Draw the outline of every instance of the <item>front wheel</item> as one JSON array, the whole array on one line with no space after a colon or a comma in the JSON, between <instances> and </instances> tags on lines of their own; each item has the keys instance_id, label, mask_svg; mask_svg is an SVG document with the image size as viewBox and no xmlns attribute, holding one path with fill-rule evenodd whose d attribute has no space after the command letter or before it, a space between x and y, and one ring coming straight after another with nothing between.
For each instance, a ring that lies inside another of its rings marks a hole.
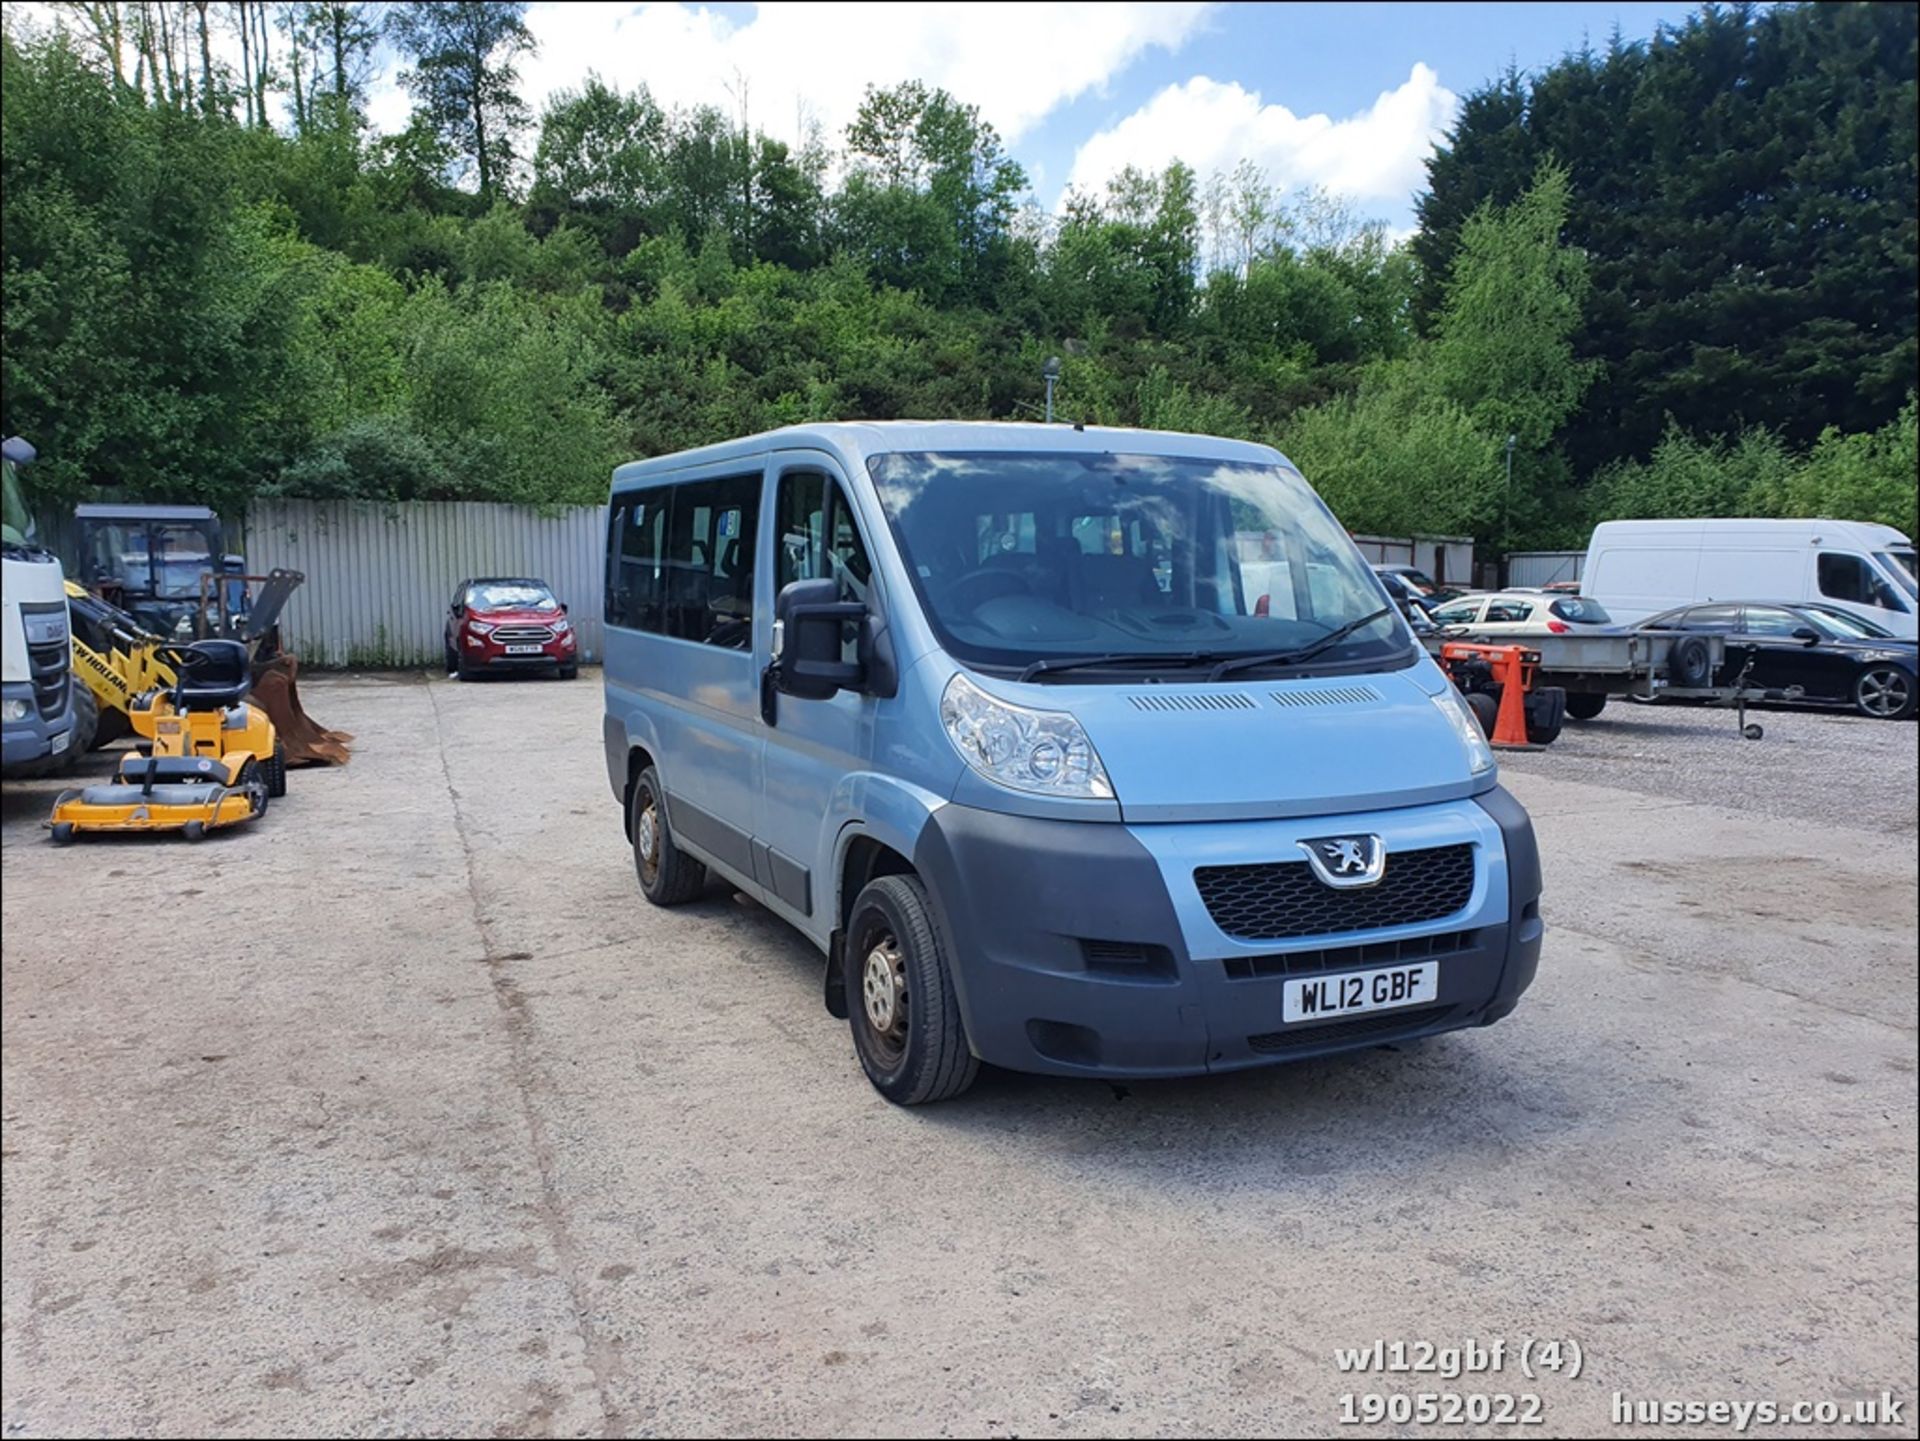
<instances>
[{"instance_id":1,"label":"front wheel","mask_svg":"<svg viewBox=\"0 0 1920 1441\"><path fill-rule=\"evenodd\" d=\"M1586 693L1570 692L1566 698L1566 714L1573 719L1583 721L1594 719L1600 715L1607 704L1608 696L1604 693Z\"/></svg>"},{"instance_id":2,"label":"front wheel","mask_svg":"<svg viewBox=\"0 0 1920 1441\"><path fill-rule=\"evenodd\" d=\"M968 1044L946 954L925 889L916 877L896 875L877 879L862 889L851 910L842 959L844 984L855 1050L870 1081L888 1100L901 1105L921 1104L957 1096L973 1084L979 1065Z\"/></svg>"},{"instance_id":3,"label":"front wheel","mask_svg":"<svg viewBox=\"0 0 1920 1441\"><path fill-rule=\"evenodd\" d=\"M656 769L650 765L641 772L634 785L631 830L636 870L644 896L652 903L663 907L681 904L698 897L704 889L707 876L705 865L678 849L669 826L667 806Z\"/></svg>"},{"instance_id":4,"label":"front wheel","mask_svg":"<svg viewBox=\"0 0 1920 1441\"><path fill-rule=\"evenodd\" d=\"M1862 714L1874 719L1905 719L1913 714L1916 706L1916 684L1913 676L1897 667L1881 666L1864 671L1857 677L1853 692L1854 705Z\"/></svg>"},{"instance_id":5,"label":"front wheel","mask_svg":"<svg viewBox=\"0 0 1920 1441\"><path fill-rule=\"evenodd\" d=\"M578 662L560 666L557 671L558 679L565 681L570 681L576 679L578 675Z\"/></svg>"},{"instance_id":6,"label":"front wheel","mask_svg":"<svg viewBox=\"0 0 1920 1441\"><path fill-rule=\"evenodd\" d=\"M271 757L261 765L261 773L265 781L267 796L274 798L285 797L287 787L286 754L284 744L276 738Z\"/></svg>"}]
</instances>

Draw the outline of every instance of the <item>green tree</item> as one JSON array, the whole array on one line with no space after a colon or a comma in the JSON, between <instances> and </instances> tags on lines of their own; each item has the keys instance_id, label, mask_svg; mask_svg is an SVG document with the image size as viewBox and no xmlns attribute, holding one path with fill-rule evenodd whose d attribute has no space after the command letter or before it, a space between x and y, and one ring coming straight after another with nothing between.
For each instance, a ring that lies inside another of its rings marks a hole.
<instances>
[{"instance_id":1,"label":"green tree","mask_svg":"<svg viewBox=\"0 0 1920 1441\"><path fill-rule=\"evenodd\" d=\"M517 92L517 59L537 46L524 20L526 4L484 0L415 0L396 6L388 18L388 35L412 63L399 78L415 99L418 111L446 144L450 153L473 169L482 201L492 202L511 182L516 158L516 137L529 124L529 112Z\"/></svg>"},{"instance_id":2,"label":"green tree","mask_svg":"<svg viewBox=\"0 0 1920 1441\"><path fill-rule=\"evenodd\" d=\"M1497 436L1513 435L1526 451L1546 451L1592 379L1594 363L1575 360L1572 344L1589 284L1585 256L1560 240L1570 198L1567 172L1555 162L1543 162L1527 192L1504 210L1484 204L1463 226L1428 362L1432 385L1463 408L1484 431Z\"/></svg>"}]
</instances>

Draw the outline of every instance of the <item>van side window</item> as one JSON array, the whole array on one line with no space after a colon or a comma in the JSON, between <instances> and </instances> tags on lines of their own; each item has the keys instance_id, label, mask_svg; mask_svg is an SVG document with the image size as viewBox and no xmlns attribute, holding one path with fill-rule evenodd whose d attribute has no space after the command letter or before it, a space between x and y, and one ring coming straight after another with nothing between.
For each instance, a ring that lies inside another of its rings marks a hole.
<instances>
[{"instance_id":1,"label":"van side window","mask_svg":"<svg viewBox=\"0 0 1920 1441\"><path fill-rule=\"evenodd\" d=\"M1857 555L1835 552L1822 552L1818 558L1818 579L1820 591L1826 598L1889 609L1901 609L1884 580Z\"/></svg>"},{"instance_id":2,"label":"van side window","mask_svg":"<svg viewBox=\"0 0 1920 1441\"><path fill-rule=\"evenodd\" d=\"M867 601L872 574L870 560L855 523L850 505L837 483L818 472L796 471L781 476L776 501L779 535L776 563L776 587L783 588L794 581L833 577L837 582L840 601ZM843 626L843 657L857 660L858 626ZM830 532L831 543L823 543Z\"/></svg>"},{"instance_id":3,"label":"van side window","mask_svg":"<svg viewBox=\"0 0 1920 1441\"><path fill-rule=\"evenodd\" d=\"M672 507L662 559L662 631L669 636L727 648L746 649L751 646L760 475L749 475L687 483L672 488Z\"/></svg>"},{"instance_id":4,"label":"van side window","mask_svg":"<svg viewBox=\"0 0 1920 1441\"><path fill-rule=\"evenodd\" d=\"M609 514L609 561L605 619L608 624L625 628L659 632L661 628L661 572L662 548L671 493L666 488L626 493L616 497Z\"/></svg>"}]
</instances>

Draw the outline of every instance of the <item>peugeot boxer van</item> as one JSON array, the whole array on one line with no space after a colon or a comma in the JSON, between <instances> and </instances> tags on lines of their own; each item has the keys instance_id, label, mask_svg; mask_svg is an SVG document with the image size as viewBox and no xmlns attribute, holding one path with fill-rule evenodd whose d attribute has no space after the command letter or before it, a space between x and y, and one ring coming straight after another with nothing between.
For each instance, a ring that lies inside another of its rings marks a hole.
<instances>
[{"instance_id":1,"label":"peugeot boxer van","mask_svg":"<svg viewBox=\"0 0 1920 1441\"><path fill-rule=\"evenodd\" d=\"M957 1095L983 1062L1031 1072L1115 1078L1218 1072L1492 1023L1509 1014L1534 977L1542 937L1540 865L1528 816L1499 783L1486 738L1333 516L1283 455L1265 446L1188 435L1030 424L900 423L812 424L619 467L612 479L606 575L605 756L645 897L659 906L690 901L716 876L793 925L825 954L825 1008L848 1021L862 1068L888 1099L908 1105Z\"/></svg>"},{"instance_id":2,"label":"peugeot boxer van","mask_svg":"<svg viewBox=\"0 0 1920 1441\"><path fill-rule=\"evenodd\" d=\"M1892 527L1873 523L1826 520L1697 519L1610 521L1595 527L1582 572L1581 593L1600 602L1618 623L1633 624L1678 606L1715 601L1761 601L1779 604L1819 604L1844 609L1899 638L1915 640L1920 594L1913 541Z\"/></svg>"}]
</instances>

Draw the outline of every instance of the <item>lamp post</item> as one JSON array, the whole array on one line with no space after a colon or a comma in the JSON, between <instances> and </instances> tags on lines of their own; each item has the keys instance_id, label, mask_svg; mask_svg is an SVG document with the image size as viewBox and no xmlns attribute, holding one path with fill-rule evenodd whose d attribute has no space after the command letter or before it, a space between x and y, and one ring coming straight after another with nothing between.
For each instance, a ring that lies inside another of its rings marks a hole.
<instances>
[{"instance_id":1,"label":"lamp post","mask_svg":"<svg viewBox=\"0 0 1920 1441\"><path fill-rule=\"evenodd\" d=\"M1503 585L1507 578L1507 557L1511 544L1510 522L1513 457L1518 435L1510 433L1505 443L1506 475L1503 496L1503 547L1501 559L1501 575Z\"/></svg>"},{"instance_id":2,"label":"lamp post","mask_svg":"<svg viewBox=\"0 0 1920 1441\"><path fill-rule=\"evenodd\" d=\"M1061 373L1061 362L1058 356L1048 357L1043 367L1043 375L1046 387L1045 410L1045 421L1051 425L1054 418L1054 390Z\"/></svg>"}]
</instances>

